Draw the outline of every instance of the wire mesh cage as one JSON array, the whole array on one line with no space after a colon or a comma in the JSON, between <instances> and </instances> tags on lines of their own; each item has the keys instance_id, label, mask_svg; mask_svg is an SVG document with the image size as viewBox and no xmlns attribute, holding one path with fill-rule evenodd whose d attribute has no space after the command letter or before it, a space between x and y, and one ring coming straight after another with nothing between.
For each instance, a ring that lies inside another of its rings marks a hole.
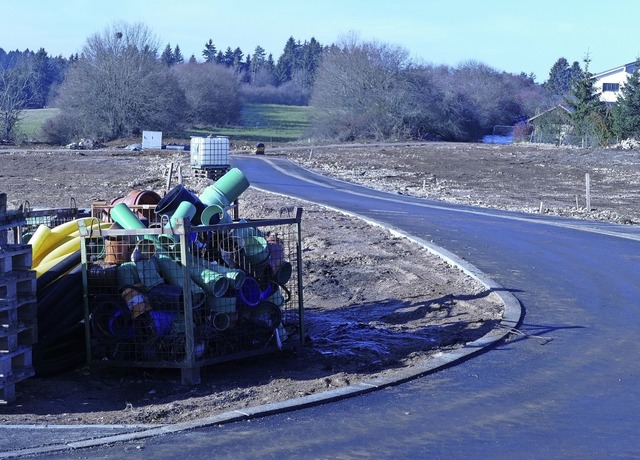
<instances>
[{"instance_id":1,"label":"wire mesh cage","mask_svg":"<svg viewBox=\"0 0 640 460\"><path fill-rule=\"evenodd\" d=\"M181 368L184 383L198 383L201 366L279 350L294 349L303 345L303 317L300 226L302 210L298 209L294 217L276 219L242 220L207 226L190 226L188 220L162 221L146 229L134 223L133 229L102 228L99 220L81 229L87 353L91 362L109 365ZM129 218L139 222L139 217L132 210Z\"/></svg>"},{"instance_id":2,"label":"wire mesh cage","mask_svg":"<svg viewBox=\"0 0 640 460\"><path fill-rule=\"evenodd\" d=\"M69 208L48 208L34 209L28 201L24 202L19 211L22 219L4 238L6 242L14 244L23 243L27 243L32 235L36 232L39 226L43 225L52 228L77 219L82 213L78 208L73 198L71 198Z\"/></svg>"},{"instance_id":3,"label":"wire mesh cage","mask_svg":"<svg viewBox=\"0 0 640 460\"><path fill-rule=\"evenodd\" d=\"M144 224L149 227L159 224L161 217L155 213L156 204L127 204L128 206L141 221ZM91 204L91 216L103 222L113 222L110 216L111 211L119 202L102 202L98 201Z\"/></svg>"},{"instance_id":4,"label":"wire mesh cage","mask_svg":"<svg viewBox=\"0 0 640 460\"><path fill-rule=\"evenodd\" d=\"M79 216L80 212L76 204L75 199L71 198L69 204L69 208L59 208L33 209L28 201L23 205L23 210L27 223L23 230L23 232L35 231L39 225L45 225L52 228L70 221L77 219Z\"/></svg>"}]
</instances>

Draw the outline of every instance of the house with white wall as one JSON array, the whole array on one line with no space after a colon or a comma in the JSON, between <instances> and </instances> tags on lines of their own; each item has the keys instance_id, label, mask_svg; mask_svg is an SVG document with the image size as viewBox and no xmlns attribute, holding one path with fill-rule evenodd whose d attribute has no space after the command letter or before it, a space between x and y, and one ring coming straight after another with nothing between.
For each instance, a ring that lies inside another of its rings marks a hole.
<instances>
[{"instance_id":1,"label":"house with white wall","mask_svg":"<svg viewBox=\"0 0 640 460\"><path fill-rule=\"evenodd\" d=\"M596 87L600 92L600 100L609 104L612 104L616 102L622 87L630 74L640 67L638 60L624 65L596 74L592 77L596 80Z\"/></svg>"}]
</instances>

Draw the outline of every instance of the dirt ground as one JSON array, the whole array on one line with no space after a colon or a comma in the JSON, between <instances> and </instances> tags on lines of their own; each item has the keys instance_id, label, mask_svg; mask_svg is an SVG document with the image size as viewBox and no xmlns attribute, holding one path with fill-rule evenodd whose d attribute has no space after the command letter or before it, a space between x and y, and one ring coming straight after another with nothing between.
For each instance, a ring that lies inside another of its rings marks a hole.
<instances>
[{"instance_id":1,"label":"dirt ground","mask_svg":"<svg viewBox=\"0 0 640 460\"><path fill-rule=\"evenodd\" d=\"M472 205L533 213L542 213L626 224L640 223L640 161L638 151L615 148L601 149L584 149L526 144L502 145L471 143L421 143L377 146L344 147L340 146L298 148L294 150L270 150L273 154L286 155L308 168L330 176L391 192ZM589 173L590 209L587 209L586 177Z\"/></svg>"},{"instance_id":2,"label":"dirt ground","mask_svg":"<svg viewBox=\"0 0 640 460\"><path fill-rule=\"evenodd\" d=\"M415 244L359 220L313 205L248 189L241 197L241 217L275 217L282 206L303 206L303 280L308 341L301 356L281 353L203 368L201 385L181 386L179 371L126 369L90 372L85 367L52 377L30 378L16 385L17 401L0 408L0 423L98 424L169 423L313 393L384 375L480 337L497 325L503 306L478 283ZM637 207L640 177L635 152L618 150L582 150L514 145L423 143L374 146L279 147L267 145L267 155L288 157L322 173L396 193L499 208L550 213L632 224L640 220ZM93 202L125 195L132 189L166 190L168 164L180 165L185 185L197 193L212 182L195 176L189 166L189 153L171 150L136 152L114 147L100 151L0 149L0 191L8 194L9 210L27 202L33 207L67 207L72 197L78 207L89 207ZM591 211L585 210L585 173L591 173ZM236 145L238 155L251 154Z\"/></svg>"}]
</instances>

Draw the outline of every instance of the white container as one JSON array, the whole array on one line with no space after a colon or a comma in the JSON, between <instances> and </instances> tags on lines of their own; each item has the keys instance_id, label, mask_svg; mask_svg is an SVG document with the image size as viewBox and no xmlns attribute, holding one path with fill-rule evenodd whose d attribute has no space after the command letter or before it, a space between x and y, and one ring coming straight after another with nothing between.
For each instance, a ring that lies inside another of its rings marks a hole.
<instances>
[{"instance_id":1,"label":"white container","mask_svg":"<svg viewBox=\"0 0 640 460\"><path fill-rule=\"evenodd\" d=\"M154 131L143 131L142 136L142 149L162 149L162 132Z\"/></svg>"},{"instance_id":2,"label":"white container","mask_svg":"<svg viewBox=\"0 0 640 460\"><path fill-rule=\"evenodd\" d=\"M199 168L212 168L222 166L227 167L229 164L229 141L227 137L219 136L215 137L192 137L190 147L190 163L192 167Z\"/></svg>"}]
</instances>

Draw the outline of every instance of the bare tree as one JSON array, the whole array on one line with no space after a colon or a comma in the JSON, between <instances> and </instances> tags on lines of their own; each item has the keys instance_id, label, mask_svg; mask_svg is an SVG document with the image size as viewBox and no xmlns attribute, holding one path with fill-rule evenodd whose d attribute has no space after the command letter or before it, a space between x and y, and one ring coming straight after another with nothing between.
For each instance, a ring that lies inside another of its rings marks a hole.
<instances>
[{"instance_id":1,"label":"bare tree","mask_svg":"<svg viewBox=\"0 0 640 460\"><path fill-rule=\"evenodd\" d=\"M188 108L187 113L187 122L215 126L230 124L239 122L241 103L239 93L239 84L233 70L221 64L208 63L191 63L172 67L172 71L185 95Z\"/></svg>"},{"instance_id":2,"label":"bare tree","mask_svg":"<svg viewBox=\"0 0 640 460\"><path fill-rule=\"evenodd\" d=\"M471 61L456 68L417 65L410 62L406 51L401 48L377 43L364 43L351 36L338 45L331 47L324 57L317 73L311 104L315 109L313 125L316 136L343 140L368 139L397 139L408 138L477 141L485 134L490 133L495 125L512 125L527 115L540 100L541 88L537 92L535 84L531 78L499 72L479 62Z\"/></svg>"},{"instance_id":3,"label":"bare tree","mask_svg":"<svg viewBox=\"0 0 640 460\"><path fill-rule=\"evenodd\" d=\"M402 73L408 66L408 52L402 48L373 42L360 42L356 36L350 34L340 44L329 49L323 59L317 73L311 103L317 114L314 123L316 131L321 136L336 137L343 140L388 138L402 134L404 114L408 97L406 81L402 77Z\"/></svg>"},{"instance_id":4,"label":"bare tree","mask_svg":"<svg viewBox=\"0 0 640 460\"><path fill-rule=\"evenodd\" d=\"M89 37L78 61L70 70L60 90L59 106L62 110L60 117L46 130L54 132L55 128L66 130L66 137L91 136L101 141L132 135L144 129L174 129L183 115L184 95L167 67L162 65L157 56L158 41L143 24L116 23L101 33Z\"/></svg>"},{"instance_id":5,"label":"bare tree","mask_svg":"<svg viewBox=\"0 0 640 460\"><path fill-rule=\"evenodd\" d=\"M4 70L0 70L0 141L14 141L15 137L15 129L23 111L28 106L28 88L31 83L32 73L25 66L17 66Z\"/></svg>"}]
</instances>

